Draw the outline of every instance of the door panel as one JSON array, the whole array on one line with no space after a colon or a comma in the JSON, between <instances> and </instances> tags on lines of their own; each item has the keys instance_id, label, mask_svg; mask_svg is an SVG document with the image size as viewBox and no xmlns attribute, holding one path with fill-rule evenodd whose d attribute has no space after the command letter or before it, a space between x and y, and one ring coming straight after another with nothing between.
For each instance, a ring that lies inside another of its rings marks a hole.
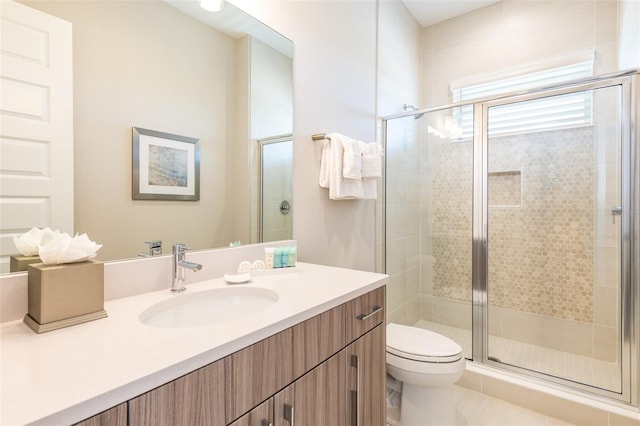
<instances>
[{"instance_id":1,"label":"door panel","mask_svg":"<svg viewBox=\"0 0 640 426\"><path fill-rule=\"evenodd\" d=\"M622 88L618 85L578 92L578 96L558 95L488 107L487 182L488 263L487 267L488 319L488 360L618 393L622 392L621 329L621 232L622 190L621 149L622 145L621 110ZM592 102L590 114L574 114L572 102ZM509 122L509 134L500 130ZM567 119L558 119L563 113Z\"/></svg>"},{"instance_id":2,"label":"door panel","mask_svg":"<svg viewBox=\"0 0 640 426\"><path fill-rule=\"evenodd\" d=\"M0 10L1 28L0 129L0 272L9 272L9 255L16 253L12 238L29 230L33 226L48 227L73 234L73 97L71 24L67 22L12 1L2 2Z\"/></svg>"}]
</instances>

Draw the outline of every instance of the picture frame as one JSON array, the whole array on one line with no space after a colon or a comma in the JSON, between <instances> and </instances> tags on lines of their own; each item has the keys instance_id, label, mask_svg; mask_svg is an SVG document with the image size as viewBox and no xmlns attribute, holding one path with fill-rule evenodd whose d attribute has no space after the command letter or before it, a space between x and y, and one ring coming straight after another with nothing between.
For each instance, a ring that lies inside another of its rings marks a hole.
<instances>
[{"instance_id":1,"label":"picture frame","mask_svg":"<svg viewBox=\"0 0 640 426\"><path fill-rule=\"evenodd\" d=\"M200 197L200 146L199 139L156 131L133 126L132 133L132 200L159 200L198 201Z\"/></svg>"}]
</instances>

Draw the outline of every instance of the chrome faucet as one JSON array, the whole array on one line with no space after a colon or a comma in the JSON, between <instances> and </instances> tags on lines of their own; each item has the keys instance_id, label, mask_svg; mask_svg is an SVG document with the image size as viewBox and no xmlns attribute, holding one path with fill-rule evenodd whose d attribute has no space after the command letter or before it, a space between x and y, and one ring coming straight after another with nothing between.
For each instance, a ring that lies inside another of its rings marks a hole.
<instances>
[{"instance_id":1,"label":"chrome faucet","mask_svg":"<svg viewBox=\"0 0 640 426\"><path fill-rule=\"evenodd\" d=\"M172 245L173 255L172 285L171 290L173 292L181 292L187 290L184 284L185 278L184 268L186 268L195 272L202 269L202 265L201 264L189 262L185 260L185 251L191 250L186 245L180 243Z\"/></svg>"},{"instance_id":2,"label":"chrome faucet","mask_svg":"<svg viewBox=\"0 0 640 426\"><path fill-rule=\"evenodd\" d=\"M148 249L147 253L139 253L138 256L141 257L150 257L162 255L162 241L158 240L152 240L148 241L144 241L146 242L144 243L148 245Z\"/></svg>"}]
</instances>

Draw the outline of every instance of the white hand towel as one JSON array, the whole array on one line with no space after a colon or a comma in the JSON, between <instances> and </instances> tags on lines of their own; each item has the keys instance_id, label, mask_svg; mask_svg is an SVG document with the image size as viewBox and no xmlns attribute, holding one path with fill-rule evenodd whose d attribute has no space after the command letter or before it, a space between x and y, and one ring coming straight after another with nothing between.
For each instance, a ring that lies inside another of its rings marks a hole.
<instances>
[{"instance_id":1,"label":"white hand towel","mask_svg":"<svg viewBox=\"0 0 640 426\"><path fill-rule=\"evenodd\" d=\"M343 142L349 138L345 136L337 133L333 133L328 135L331 145L331 162L329 194L330 199L334 200L355 199L359 199L363 198L363 187L361 179L344 179L343 174L343 163L344 155Z\"/></svg>"},{"instance_id":2,"label":"white hand towel","mask_svg":"<svg viewBox=\"0 0 640 426\"><path fill-rule=\"evenodd\" d=\"M365 144L362 142L346 138L343 141L344 156L343 163L343 177L350 179L362 179L361 170L362 148Z\"/></svg>"},{"instance_id":3,"label":"white hand towel","mask_svg":"<svg viewBox=\"0 0 640 426\"><path fill-rule=\"evenodd\" d=\"M332 147L330 141L326 138L323 143L321 159L319 178L319 183L320 187L325 188L330 188L330 176L332 157Z\"/></svg>"},{"instance_id":4,"label":"white hand towel","mask_svg":"<svg viewBox=\"0 0 640 426\"><path fill-rule=\"evenodd\" d=\"M363 180L382 178L382 150L376 142L365 144L362 150L361 173Z\"/></svg>"},{"instance_id":5,"label":"white hand towel","mask_svg":"<svg viewBox=\"0 0 640 426\"><path fill-rule=\"evenodd\" d=\"M374 179L362 179L363 193L363 199L377 199L377 189L378 181Z\"/></svg>"}]
</instances>

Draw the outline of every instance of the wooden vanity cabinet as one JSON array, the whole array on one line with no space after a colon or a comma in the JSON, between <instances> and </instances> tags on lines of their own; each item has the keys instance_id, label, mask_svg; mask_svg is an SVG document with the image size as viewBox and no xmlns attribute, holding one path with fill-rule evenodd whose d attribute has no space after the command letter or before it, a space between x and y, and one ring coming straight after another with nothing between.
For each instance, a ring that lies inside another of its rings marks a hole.
<instances>
[{"instance_id":1,"label":"wooden vanity cabinet","mask_svg":"<svg viewBox=\"0 0 640 426\"><path fill-rule=\"evenodd\" d=\"M129 401L122 405L129 426L147 425L270 426L319 426L323 425L380 426L385 425L385 339L384 312L385 288L381 287L318 315ZM105 423L81 423L82 426L107 426L128 424L109 420Z\"/></svg>"},{"instance_id":2,"label":"wooden vanity cabinet","mask_svg":"<svg viewBox=\"0 0 640 426\"><path fill-rule=\"evenodd\" d=\"M316 367L274 396L274 426L316 425L321 426L346 425L348 397L346 376L347 368L347 356L344 349Z\"/></svg>"},{"instance_id":3,"label":"wooden vanity cabinet","mask_svg":"<svg viewBox=\"0 0 640 426\"><path fill-rule=\"evenodd\" d=\"M128 426L127 417L127 404L126 402L75 424L74 426Z\"/></svg>"},{"instance_id":4,"label":"wooden vanity cabinet","mask_svg":"<svg viewBox=\"0 0 640 426\"><path fill-rule=\"evenodd\" d=\"M384 313L385 291L382 287L308 320L293 327L294 337L294 371L309 371L274 397L274 426L321 425L381 426L385 424L385 344ZM263 426L257 423L251 426Z\"/></svg>"},{"instance_id":5,"label":"wooden vanity cabinet","mask_svg":"<svg viewBox=\"0 0 640 426\"><path fill-rule=\"evenodd\" d=\"M128 410L129 426L147 425L162 426L180 425L205 426L225 425L225 398L224 379L225 375L223 359L215 362L133 399L128 402Z\"/></svg>"},{"instance_id":6,"label":"wooden vanity cabinet","mask_svg":"<svg viewBox=\"0 0 640 426\"><path fill-rule=\"evenodd\" d=\"M346 348L350 366L348 387L350 395L350 403L347 408L349 422L344 424L355 426L384 425L386 420L386 357L385 324L380 324Z\"/></svg>"},{"instance_id":7,"label":"wooden vanity cabinet","mask_svg":"<svg viewBox=\"0 0 640 426\"><path fill-rule=\"evenodd\" d=\"M383 426L385 422L385 375L384 352L384 324L380 324L360 338L307 373L283 390L275 395L273 426L291 426L302 425L325 426L343 425L356 426ZM264 426L259 423L252 423L251 426Z\"/></svg>"},{"instance_id":8,"label":"wooden vanity cabinet","mask_svg":"<svg viewBox=\"0 0 640 426\"><path fill-rule=\"evenodd\" d=\"M286 330L261 341L224 358L225 371L226 415L226 421L229 422L239 417L293 381L293 337L292 328Z\"/></svg>"},{"instance_id":9,"label":"wooden vanity cabinet","mask_svg":"<svg viewBox=\"0 0 640 426\"><path fill-rule=\"evenodd\" d=\"M273 424L274 413L273 411L274 407L273 398L269 398L269 399L231 423L227 426L272 426Z\"/></svg>"}]
</instances>

